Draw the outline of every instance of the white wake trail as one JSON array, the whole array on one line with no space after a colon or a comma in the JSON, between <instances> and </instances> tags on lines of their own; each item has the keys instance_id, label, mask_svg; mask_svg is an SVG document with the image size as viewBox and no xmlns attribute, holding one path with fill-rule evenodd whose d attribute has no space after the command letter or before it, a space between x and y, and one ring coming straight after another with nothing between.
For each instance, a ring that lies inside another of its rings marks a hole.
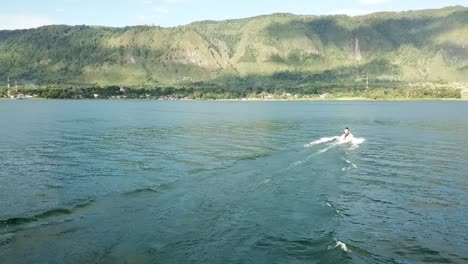
<instances>
[{"instance_id":1,"label":"white wake trail","mask_svg":"<svg viewBox=\"0 0 468 264\"><path fill-rule=\"evenodd\" d=\"M311 154L304 159L295 162L288 167L288 169L302 164L308 161L315 156L326 152L331 149L340 145L349 144L350 146L349 150L353 150L359 147L365 140L364 138L359 138L353 137L345 139L343 136L333 136L331 137L323 137L319 139L304 145L305 148L308 148L323 144L327 145L323 148L318 150L312 154ZM344 169L347 170L352 168L356 168L354 164L351 163L350 166Z\"/></svg>"},{"instance_id":2,"label":"white wake trail","mask_svg":"<svg viewBox=\"0 0 468 264\"><path fill-rule=\"evenodd\" d=\"M304 145L304 147L312 147L312 146L324 143L327 143L340 138L339 136L335 136L333 137L323 137L319 139Z\"/></svg>"},{"instance_id":3,"label":"white wake trail","mask_svg":"<svg viewBox=\"0 0 468 264\"><path fill-rule=\"evenodd\" d=\"M356 137L346 138L346 139L342 136L334 136L332 137L323 137L317 140L316 140L304 145L304 147L311 147L322 144L327 143L329 143L333 141L336 141L336 143L331 145L334 147L336 145L346 144L350 144L351 145L350 149L355 149L359 147L359 145L366 141L364 140L366 139ZM325 152L330 148L325 148L321 153Z\"/></svg>"}]
</instances>

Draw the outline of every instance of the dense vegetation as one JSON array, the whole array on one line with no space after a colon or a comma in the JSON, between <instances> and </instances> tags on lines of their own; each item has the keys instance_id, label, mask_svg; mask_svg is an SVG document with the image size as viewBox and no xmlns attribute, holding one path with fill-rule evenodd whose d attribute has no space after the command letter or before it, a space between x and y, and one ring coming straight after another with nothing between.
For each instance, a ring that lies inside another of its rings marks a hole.
<instances>
[{"instance_id":1,"label":"dense vegetation","mask_svg":"<svg viewBox=\"0 0 468 264\"><path fill-rule=\"evenodd\" d=\"M19 86L11 93L28 93L47 98L93 98L95 93L102 96L155 97L170 95L177 97L206 98L230 98L263 96L267 94L280 97L287 93L299 95L316 95L326 93L345 96L361 96L373 98L458 97L459 93L454 82L461 83L468 81L468 8L459 6L433 10L414 11L395 13L385 12L356 17L340 16L298 16L290 14L277 14L237 20L196 22L189 25L172 28L145 26L118 28L56 25L26 30L0 31L0 79L6 81L9 76L12 86L16 82ZM119 91L120 86L129 87L129 91L122 95Z\"/></svg>"}]
</instances>

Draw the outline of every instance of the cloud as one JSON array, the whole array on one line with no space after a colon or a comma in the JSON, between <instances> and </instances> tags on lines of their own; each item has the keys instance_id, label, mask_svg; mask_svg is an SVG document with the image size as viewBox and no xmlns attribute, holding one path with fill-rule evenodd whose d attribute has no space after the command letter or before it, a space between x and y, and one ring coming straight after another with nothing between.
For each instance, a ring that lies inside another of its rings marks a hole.
<instances>
[{"instance_id":1,"label":"cloud","mask_svg":"<svg viewBox=\"0 0 468 264\"><path fill-rule=\"evenodd\" d=\"M128 25L143 25L141 24L151 25L155 24L160 17L158 15L152 14L154 15L138 15L133 17L133 21Z\"/></svg>"},{"instance_id":2,"label":"cloud","mask_svg":"<svg viewBox=\"0 0 468 264\"><path fill-rule=\"evenodd\" d=\"M135 17L135 20L139 23L145 23L149 21L151 19L147 16L143 15L139 15Z\"/></svg>"},{"instance_id":3,"label":"cloud","mask_svg":"<svg viewBox=\"0 0 468 264\"><path fill-rule=\"evenodd\" d=\"M12 30L15 29L23 29L34 28L46 25L55 24L56 22L47 16L32 14L24 13L19 14L0 14L0 29Z\"/></svg>"},{"instance_id":4,"label":"cloud","mask_svg":"<svg viewBox=\"0 0 468 264\"><path fill-rule=\"evenodd\" d=\"M191 3L191 0L165 0L165 2L173 4L187 3Z\"/></svg>"},{"instance_id":5,"label":"cloud","mask_svg":"<svg viewBox=\"0 0 468 264\"><path fill-rule=\"evenodd\" d=\"M166 14L170 12L168 11L170 10L162 8L158 7L157 7L153 9L154 12L162 14Z\"/></svg>"},{"instance_id":6,"label":"cloud","mask_svg":"<svg viewBox=\"0 0 468 264\"><path fill-rule=\"evenodd\" d=\"M371 5L384 3L387 0L361 0L359 1L363 4L366 4Z\"/></svg>"}]
</instances>

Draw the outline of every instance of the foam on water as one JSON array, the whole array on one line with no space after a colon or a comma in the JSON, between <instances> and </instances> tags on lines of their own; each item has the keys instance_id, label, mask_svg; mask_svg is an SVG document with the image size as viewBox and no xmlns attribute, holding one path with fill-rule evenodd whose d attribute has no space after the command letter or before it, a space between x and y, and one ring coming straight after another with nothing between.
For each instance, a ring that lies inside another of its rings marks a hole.
<instances>
[{"instance_id":1,"label":"foam on water","mask_svg":"<svg viewBox=\"0 0 468 264\"><path fill-rule=\"evenodd\" d=\"M329 202L327 202L326 205L333 209L334 209L334 210L337 214L341 216L340 210L339 212L338 209Z\"/></svg>"},{"instance_id":2,"label":"foam on water","mask_svg":"<svg viewBox=\"0 0 468 264\"><path fill-rule=\"evenodd\" d=\"M353 137L346 139L342 136L335 136L331 137L323 137L317 140L316 140L304 145L304 147L311 147L322 144L326 143L330 143L333 142L332 146L345 144L349 144L351 145L350 149L355 149L359 147L359 145L366 141L365 140L364 138ZM322 152L325 152L329 149L326 149L326 150Z\"/></svg>"},{"instance_id":3,"label":"foam on water","mask_svg":"<svg viewBox=\"0 0 468 264\"><path fill-rule=\"evenodd\" d=\"M336 140L340 138L339 136L335 136L333 137L323 137L317 140L316 140L304 145L304 147L312 147L312 146L324 143L330 142Z\"/></svg>"},{"instance_id":4,"label":"foam on water","mask_svg":"<svg viewBox=\"0 0 468 264\"><path fill-rule=\"evenodd\" d=\"M294 167L300 165L314 157L318 155L326 152L331 149L340 145L349 145L349 150L353 150L359 147L359 145L366 141L364 138L351 137L351 138L345 140L342 136L334 136L330 137L323 137L319 139L304 145L305 149L323 144L327 145L325 147L306 157L305 159L294 162L289 168ZM341 169L345 171L350 169L357 168L357 166L348 160L344 160L350 165Z\"/></svg>"},{"instance_id":5,"label":"foam on water","mask_svg":"<svg viewBox=\"0 0 468 264\"><path fill-rule=\"evenodd\" d=\"M345 252L350 252L352 251L348 249L347 245L343 242L336 239L335 240L336 243L335 246L328 246L329 251L331 249L333 249L338 248Z\"/></svg>"},{"instance_id":6,"label":"foam on water","mask_svg":"<svg viewBox=\"0 0 468 264\"><path fill-rule=\"evenodd\" d=\"M356 165L350 161L346 159L345 160L345 161L348 165L347 166L342 168L342 171L348 171L348 170L357 168L357 165Z\"/></svg>"},{"instance_id":7,"label":"foam on water","mask_svg":"<svg viewBox=\"0 0 468 264\"><path fill-rule=\"evenodd\" d=\"M333 144L329 144L331 145L326 147L322 149L321 149L314 153L309 155L305 159L294 162L294 163L288 168L293 167L303 164L303 163L308 161L312 158L318 155L326 152L330 149L339 145L335 143Z\"/></svg>"}]
</instances>

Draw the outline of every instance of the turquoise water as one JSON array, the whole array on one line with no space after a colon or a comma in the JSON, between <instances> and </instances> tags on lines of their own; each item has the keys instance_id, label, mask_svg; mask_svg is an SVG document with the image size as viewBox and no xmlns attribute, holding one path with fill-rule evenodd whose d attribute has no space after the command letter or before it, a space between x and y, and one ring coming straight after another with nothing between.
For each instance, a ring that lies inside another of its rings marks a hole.
<instances>
[{"instance_id":1,"label":"turquoise water","mask_svg":"<svg viewBox=\"0 0 468 264\"><path fill-rule=\"evenodd\" d=\"M468 102L178 102L156 101L0 101L0 263L423 263L467 263L468 256ZM309 142L339 135L345 126L349 126L356 137L365 141L360 144L340 144L334 141L303 147Z\"/></svg>"}]
</instances>

